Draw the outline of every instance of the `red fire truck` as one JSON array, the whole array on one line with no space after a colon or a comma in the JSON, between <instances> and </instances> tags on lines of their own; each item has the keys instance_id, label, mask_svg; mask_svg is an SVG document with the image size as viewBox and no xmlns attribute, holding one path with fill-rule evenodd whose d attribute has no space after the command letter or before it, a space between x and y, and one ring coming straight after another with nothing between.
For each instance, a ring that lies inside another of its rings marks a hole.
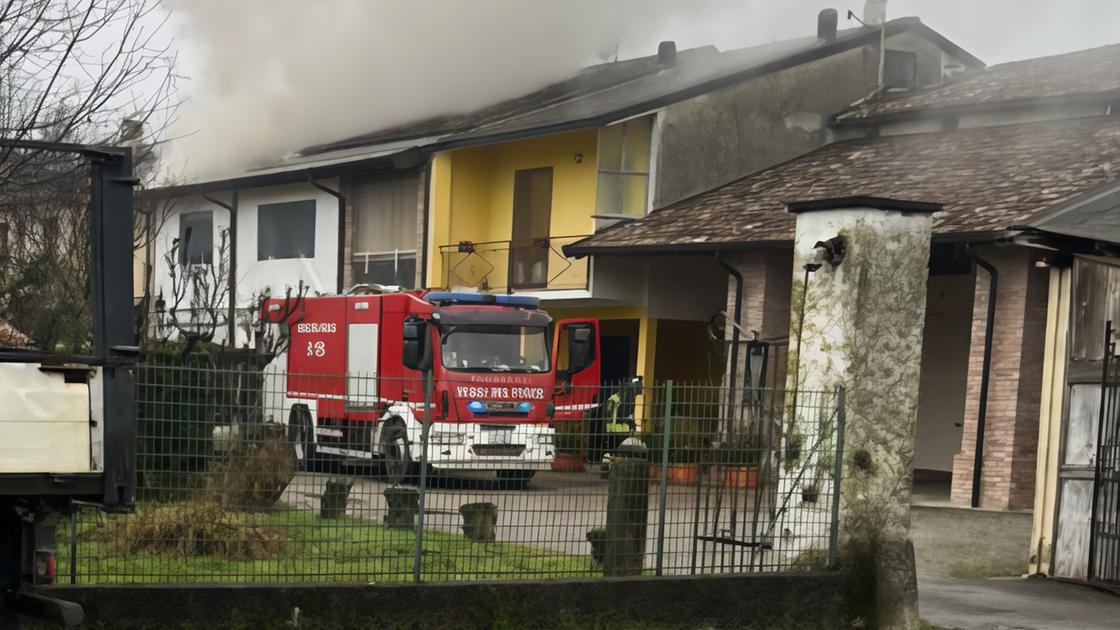
<instances>
[{"instance_id":1,"label":"red fire truck","mask_svg":"<svg viewBox=\"0 0 1120 630\"><path fill-rule=\"evenodd\" d=\"M285 422L302 465L327 457L354 460L382 460L386 476L400 480L420 458L424 414L431 414L426 461L436 470L496 470L499 478L526 482L536 470L549 468L555 456L552 422L577 418L592 405L599 380L598 322L589 318L554 322L533 297L443 292L376 293L304 298L298 308L290 308L281 300L267 300L261 314L265 321L287 326L290 343L266 370L285 383L264 405L272 421ZM432 370L433 387L425 407L424 371Z\"/></svg>"}]
</instances>

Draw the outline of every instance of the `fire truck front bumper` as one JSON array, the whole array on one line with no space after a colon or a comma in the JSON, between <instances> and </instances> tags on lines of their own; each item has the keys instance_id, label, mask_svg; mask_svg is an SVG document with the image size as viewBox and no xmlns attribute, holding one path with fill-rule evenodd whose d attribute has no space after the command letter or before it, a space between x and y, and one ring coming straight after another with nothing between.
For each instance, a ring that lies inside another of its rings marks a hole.
<instances>
[{"instance_id":1,"label":"fire truck front bumper","mask_svg":"<svg viewBox=\"0 0 1120 630\"><path fill-rule=\"evenodd\" d=\"M543 425L523 424L441 423L435 423L430 427L427 460L434 468L462 470L544 470L550 468L555 456L554 429ZM412 456L414 461L419 460L422 447L418 434L412 441Z\"/></svg>"}]
</instances>

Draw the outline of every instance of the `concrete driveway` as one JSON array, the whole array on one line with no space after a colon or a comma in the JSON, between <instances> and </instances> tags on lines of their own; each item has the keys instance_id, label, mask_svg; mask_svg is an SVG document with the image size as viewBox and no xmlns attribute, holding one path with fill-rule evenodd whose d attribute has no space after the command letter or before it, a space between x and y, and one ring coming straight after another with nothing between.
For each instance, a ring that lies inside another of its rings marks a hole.
<instances>
[{"instance_id":1,"label":"concrete driveway","mask_svg":"<svg viewBox=\"0 0 1120 630\"><path fill-rule=\"evenodd\" d=\"M1088 587L1040 578L966 580L943 577L919 576L919 611L921 617L939 626L969 630L1114 630L1120 627L1120 596Z\"/></svg>"}]
</instances>

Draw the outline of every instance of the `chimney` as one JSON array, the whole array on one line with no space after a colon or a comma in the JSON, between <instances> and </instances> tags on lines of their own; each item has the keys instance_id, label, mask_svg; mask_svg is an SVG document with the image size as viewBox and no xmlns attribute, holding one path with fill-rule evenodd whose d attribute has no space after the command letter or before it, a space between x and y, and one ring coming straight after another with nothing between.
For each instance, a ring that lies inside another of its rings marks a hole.
<instances>
[{"instance_id":1,"label":"chimney","mask_svg":"<svg viewBox=\"0 0 1120 630\"><path fill-rule=\"evenodd\" d=\"M886 21L886 8L887 0L866 0L863 13L863 22L867 25L880 25Z\"/></svg>"},{"instance_id":2,"label":"chimney","mask_svg":"<svg viewBox=\"0 0 1120 630\"><path fill-rule=\"evenodd\" d=\"M658 47L658 61L661 66L666 67L675 67L677 56L676 46L674 41L661 41Z\"/></svg>"},{"instance_id":3,"label":"chimney","mask_svg":"<svg viewBox=\"0 0 1120 630\"><path fill-rule=\"evenodd\" d=\"M837 34L838 14L837 9L827 8L822 10L818 13L817 36L818 39L826 42L830 42L835 40Z\"/></svg>"}]
</instances>

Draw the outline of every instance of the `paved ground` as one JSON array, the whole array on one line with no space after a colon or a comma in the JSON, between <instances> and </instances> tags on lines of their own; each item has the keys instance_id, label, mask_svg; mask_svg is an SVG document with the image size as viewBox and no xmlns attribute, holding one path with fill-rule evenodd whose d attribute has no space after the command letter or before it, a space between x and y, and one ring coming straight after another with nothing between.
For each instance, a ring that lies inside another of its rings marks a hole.
<instances>
[{"instance_id":1,"label":"paved ground","mask_svg":"<svg viewBox=\"0 0 1120 630\"><path fill-rule=\"evenodd\" d=\"M1114 630L1120 627L1120 596L1087 587L1039 578L972 580L919 576L919 608L921 617L939 626L969 630Z\"/></svg>"}]
</instances>

